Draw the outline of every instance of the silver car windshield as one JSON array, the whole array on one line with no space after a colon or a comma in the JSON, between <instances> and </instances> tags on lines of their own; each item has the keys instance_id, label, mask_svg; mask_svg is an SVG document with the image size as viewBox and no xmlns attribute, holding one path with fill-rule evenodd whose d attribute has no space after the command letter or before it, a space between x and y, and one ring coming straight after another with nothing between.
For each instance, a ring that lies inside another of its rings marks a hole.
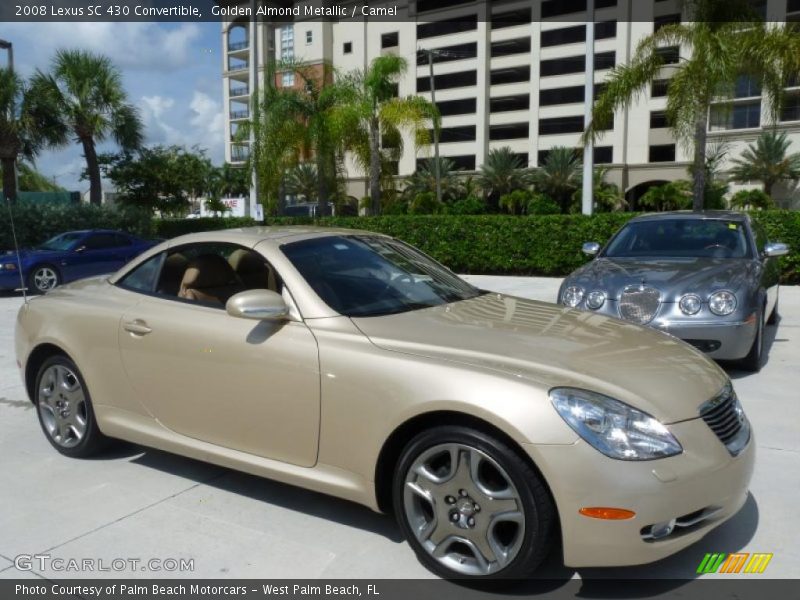
<instances>
[{"instance_id":1,"label":"silver car windshield","mask_svg":"<svg viewBox=\"0 0 800 600\"><path fill-rule=\"evenodd\" d=\"M377 236L352 235L316 238L288 244L281 247L282 251L325 303L342 315L358 317L392 314L473 298L483 293L410 246L394 240Z\"/></svg>"},{"instance_id":2,"label":"silver car windshield","mask_svg":"<svg viewBox=\"0 0 800 600\"><path fill-rule=\"evenodd\" d=\"M649 221L639 221L628 223L613 239L602 255L609 258L645 257L666 258L746 258L751 256L748 240L743 223L739 221L716 219L684 219L661 219Z\"/></svg>"}]
</instances>

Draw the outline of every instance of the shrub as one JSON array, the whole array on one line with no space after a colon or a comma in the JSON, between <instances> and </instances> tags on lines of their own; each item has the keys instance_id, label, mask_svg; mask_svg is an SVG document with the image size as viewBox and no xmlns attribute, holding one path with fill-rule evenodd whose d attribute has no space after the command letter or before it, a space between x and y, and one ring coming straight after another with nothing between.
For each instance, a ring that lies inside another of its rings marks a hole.
<instances>
[{"instance_id":1,"label":"shrub","mask_svg":"<svg viewBox=\"0 0 800 600\"><path fill-rule=\"evenodd\" d=\"M409 204L408 209L408 213L414 215L426 215L437 214L441 212L443 208L442 204L436 198L435 192L423 192L418 194L417 194Z\"/></svg>"},{"instance_id":2,"label":"shrub","mask_svg":"<svg viewBox=\"0 0 800 600\"><path fill-rule=\"evenodd\" d=\"M474 215L485 214L487 211L487 204L484 199L476 196L467 196L467 197L454 202L447 207L447 213L454 215Z\"/></svg>"},{"instance_id":3,"label":"shrub","mask_svg":"<svg viewBox=\"0 0 800 600\"><path fill-rule=\"evenodd\" d=\"M500 208L512 215L518 215L524 213L532 197L532 193L526 189L518 189L500 197L499 202Z\"/></svg>"},{"instance_id":4,"label":"shrub","mask_svg":"<svg viewBox=\"0 0 800 600\"><path fill-rule=\"evenodd\" d=\"M527 213L530 215L541 215L560 214L560 208L558 204L545 194L534 192L527 204Z\"/></svg>"},{"instance_id":5,"label":"shrub","mask_svg":"<svg viewBox=\"0 0 800 600\"><path fill-rule=\"evenodd\" d=\"M771 197L762 190L758 189L752 189L748 190L741 190L734 194L730 201L731 207L737 209L765 209L774 208L774 203Z\"/></svg>"}]
</instances>

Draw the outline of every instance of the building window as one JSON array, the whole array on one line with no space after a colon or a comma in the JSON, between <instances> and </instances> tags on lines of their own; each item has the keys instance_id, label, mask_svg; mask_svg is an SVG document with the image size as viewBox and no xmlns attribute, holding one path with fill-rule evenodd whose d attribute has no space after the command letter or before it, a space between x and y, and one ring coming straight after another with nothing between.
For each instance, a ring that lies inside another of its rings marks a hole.
<instances>
[{"instance_id":1,"label":"building window","mask_svg":"<svg viewBox=\"0 0 800 600\"><path fill-rule=\"evenodd\" d=\"M566 104L583 103L585 96L585 85L573 86L558 88L540 90L539 101L540 106L548 106ZM594 87L594 98L596 99L602 94L606 87L604 83L597 83Z\"/></svg>"},{"instance_id":2,"label":"building window","mask_svg":"<svg viewBox=\"0 0 800 600\"><path fill-rule=\"evenodd\" d=\"M281 28L280 45L280 56L281 60L286 61L294 60L294 30L292 26L289 26Z\"/></svg>"},{"instance_id":3,"label":"building window","mask_svg":"<svg viewBox=\"0 0 800 600\"><path fill-rule=\"evenodd\" d=\"M437 102L436 105L441 116L446 116L466 114L474 114L476 111L476 98L468 98L466 99L461 99Z\"/></svg>"},{"instance_id":4,"label":"building window","mask_svg":"<svg viewBox=\"0 0 800 600\"><path fill-rule=\"evenodd\" d=\"M473 2L471 0L417 0L417 13L428 12L434 10L439 10Z\"/></svg>"},{"instance_id":5,"label":"building window","mask_svg":"<svg viewBox=\"0 0 800 600\"><path fill-rule=\"evenodd\" d=\"M749 129L760 127L761 110L761 100L756 101L732 104L720 104L712 106L710 116L710 131L728 130Z\"/></svg>"},{"instance_id":6,"label":"building window","mask_svg":"<svg viewBox=\"0 0 800 600\"><path fill-rule=\"evenodd\" d=\"M522 38L492 42L491 45L491 58L514 55L517 54L526 54L531 52L531 41L529 37L525 38Z\"/></svg>"},{"instance_id":7,"label":"building window","mask_svg":"<svg viewBox=\"0 0 800 600\"><path fill-rule=\"evenodd\" d=\"M490 74L490 84L493 85L513 83L524 82L530 81L530 66L525 66L513 67L509 68L492 70Z\"/></svg>"},{"instance_id":8,"label":"building window","mask_svg":"<svg viewBox=\"0 0 800 600\"><path fill-rule=\"evenodd\" d=\"M345 42L343 45L343 52L344 54L348 54L352 53L352 42Z\"/></svg>"},{"instance_id":9,"label":"building window","mask_svg":"<svg viewBox=\"0 0 800 600\"><path fill-rule=\"evenodd\" d=\"M449 156L443 157L453 162L455 170L464 170L471 171L475 170L476 159L474 155L462 155L458 156ZM431 164L428 159L422 158L418 158L416 162L416 169L418 170L422 168L432 168Z\"/></svg>"},{"instance_id":10,"label":"building window","mask_svg":"<svg viewBox=\"0 0 800 600\"><path fill-rule=\"evenodd\" d=\"M497 29L527 24L531 22L531 9L529 8L491 15L491 29Z\"/></svg>"},{"instance_id":11,"label":"building window","mask_svg":"<svg viewBox=\"0 0 800 600\"><path fill-rule=\"evenodd\" d=\"M609 164L613 162L613 147L609 146L602 146L598 147L594 147L593 154L595 164Z\"/></svg>"},{"instance_id":12,"label":"building window","mask_svg":"<svg viewBox=\"0 0 800 600\"><path fill-rule=\"evenodd\" d=\"M439 134L439 142L446 143L467 142L476 140L476 125L470 125L468 126L445 127L440 129ZM433 131L429 131L430 138L433 139Z\"/></svg>"},{"instance_id":13,"label":"building window","mask_svg":"<svg viewBox=\"0 0 800 600\"><path fill-rule=\"evenodd\" d=\"M569 116L565 117L545 118L539 120L539 135L553 135L569 133L582 133L584 130L584 116ZM612 121L604 130L609 130L614 128L613 118Z\"/></svg>"},{"instance_id":14,"label":"building window","mask_svg":"<svg viewBox=\"0 0 800 600\"><path fill-rule=\"evenodd\" d=\"M744 75L737 78L734 89L734 98L740 98L761 97L761 87L758 81L751 77L746 75Z\"/></svg>"},{"instance_id":15,"label":"building window","mask_svg":"<svg viewBox=\"0 0 800 600\"><path fill-rule=\"evenodd\" d=\"M649 155L648 159L650 163L665 162L675 162L676 156L676 148L675 144L667 144L665 145L653 145L649 147Z\"/></svg>"},{"instance_id":16,"label":"building window","mask_svg":"<svg viewBox=\"0 0 800 600\"><path fill-rule=\"evenodd\" d=\"M282 87L293 87L295 83L295 76L294 72L283 72L281 80Z\"/></svg>"},{"instance_id":17,"label":"building window","mask_svg":"<svg viewBox=\"0 0 800 600\"><path fill-rule=\"evenodd\" d=\"M493 141L498 140L525 139L529 137L529 123L525 122L526 123L516 123L490 126L489 131L489 139Z\"/></svg>"},{"instance_id":18,"label":"building window","mask_svg":"<svg viewBox=\"0 0 800 600\"><path fill-rule=\"evenodd\" d=\"M666 128L669 126L667 120L667 116L665 111L652 111L650 114L650 129L657 129Z\"/></svg>"},{"instance_id":19,"label":"building window","mask_svg":"<svg viewBox=\"0 0 800 600\"><path fill-rule=\"evenodd\" d=\"M548 0L542 3L542 18L551 18L574 13L585 12L587 7L587 0ZM617 5L617 0L595 0L595 9L613 7Z\"/></svg>"},{"instance_id":20,"label":"building window","mask_svg":"<svg viewBox=\"0 0 800 600\"><path fill-rule=\"evenodd\" d=\"M575 43L581 43L585 42L586 36L586 25L576 25L578 26L567 27L542 31L541 36L541 47L547 47ZM600 22L595 24L595 40L607 39L616 37L617 25L616 21L608 21L606 22Z\"/></svg>"},{"instance_id":21,"label":"building window","mask_svg":"<svg viewBox=\"0 0 800 600\"><path fill-rule=\"evenodd\" d=\"M661 58L665 65L678 64L680 59L679 48L674 46L669 47L659 48L655 51Z\"/></svg>"},{"instance_id":22,"label":"building window","mask_svg":"<svg viewBox=\"0 0 800 600\"><path fill-rule=\"evenodd\" d=\"M433 49L431 49L433 63L438 63L473 58L477 56L477 42L471 42ZM423 51L419 51L417 55L417 65L423 65L429 63L428 52Z\"/></svg>"},{"instance_id":23,"label":"building window","mask_svg":"<svg viewBox=\"0 0 800 600\"><path fill-rule=\"evenodd\" d=\"M680 13L678 13L665 15L654 17L654 32L658 31L662 28L667 25L674 24L681 24L681 17Z\"/></svg>"},{"instance_id":24,"label":"building window","mask_svg":"<svg viewBox=\"0 0 800 600\"><path fill-rule=\"evenodd\" d=\"M306 30L306 45L309 45L313 43L313 32L310 30Z\"/></svg>"},{"instance_id":25,"label":"building window","mask_svg":"<svg viewBox=\"0 0 800 600\"><path fill-rule=\"evenodd\" d=\"M669 80L664 79L653 81L651 88L651 97L655 98L658 97L666 97L668 93Z\"/></svg>"},{"instance_id":26,"label":"building window","mask_svg":"<svg viewBox=\"0 0 800 600\"><path fill-rule=\"evenodd\" d=\"M521 94L523 95L506 96L490 98L490 112L493 113L506 112L522 110L528 110L530 107L530 98L528 94Z\"/></svg>"},{"instance_id":27,"label":"building window","mask_svg":"<svg viewBox=\"0 0 800 600\"><path fill-rule=\"evenodd\" d=\"M381 47L382 49L395 47L399 46L399 32L393 32L389 33L382 34L381 39Z\"/></svg>"},{"instance_id":28,"label":"building window","mask_svg":"<svg viewBox=\"0 0 800 600\"><path fill-rule=\"evenodd\" d=\"M787 94L782 104L780 119L782 121L800 121L800 94L794 93L792 94Z\"/></svg>"},{"instance_id":29,"label":"building window","mask_svg":"<svg viewBox=\"0 0 800 600\"><path fill-rule=\"evenodd\" d=\"M800 12L800 0L787 0L787 12Z\"/></svg>"},{"instance_id":30,"label":"building window","mask_svg":"<svg viewBox=\"0 0 800 600\"><path fill-rule=\"evenodd\" d=\"M468 71L437 75L434 78L436 90L453 88L474 86L477 82L477 71ZM430 78L426 76L417 78L417 92L426 92L430 91Z\"/></svg>"},{"instance_id":31,"label":"building window","mask_svg":"<svg viewBox=\"0 0 800 600\"><path fill-rule=\"evenodd\" d=\"M545 60L541 61L540 66L541 76L553 76L585 72L585 55L578 55L561 58ZM595 53L594 66L596 70L608 69L614 67L615 63L615 51Z\"/></svg>"},{"instance_id":32,"label":"building window","mask_svg":"<svg viewBox=\"0 0 800 600\"><path fill-rule=\"evenodd\" d=\"M427 23L417 24L417 38L420 39L431 37L453 34L468 31L472 31L477 29L477 14L461 16L450 20L443 20Z\"/></svg>"}]
</instances>

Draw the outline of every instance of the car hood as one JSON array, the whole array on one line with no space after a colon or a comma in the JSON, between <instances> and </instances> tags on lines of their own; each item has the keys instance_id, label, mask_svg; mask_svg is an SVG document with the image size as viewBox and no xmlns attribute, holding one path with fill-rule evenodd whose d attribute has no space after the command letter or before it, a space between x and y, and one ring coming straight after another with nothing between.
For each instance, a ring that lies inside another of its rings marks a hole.
<instances>
[{"instance_id":1,"label":"car hood","mask_svg":"<svg viewBox=\"0 0 800 600\"><path fill-rule=\"evenodd\" d=\"M657 259L639 259L623 258L615 259L600 257L582 267L567 278L564 285L578 285L587 290L598 289L604 291L612 299L617 299L622 290L629 285L651 285L661 290L665 301L675 301L687 293L705 294L723 288L735 292L747 281L752 269L757 268L756 262L748 259L692 258Z\"/></svg>"},{"instance_id":2,"label":"car hood","mask_svg":"<svg viewBox=\"0 0 800 600\"><path fill-rule=\"evenodd\" d=\"M541 387L572 386L604 393L647 412L667 424L697 417L700 405L718 393L728 379L722 370L698 351L674 337L600 314L584 312L547 303L491 293L466 301L393 315L352 319L356 326L376 345L384 349L490 369L537 382Z\"/></svg>"}]
</instances>

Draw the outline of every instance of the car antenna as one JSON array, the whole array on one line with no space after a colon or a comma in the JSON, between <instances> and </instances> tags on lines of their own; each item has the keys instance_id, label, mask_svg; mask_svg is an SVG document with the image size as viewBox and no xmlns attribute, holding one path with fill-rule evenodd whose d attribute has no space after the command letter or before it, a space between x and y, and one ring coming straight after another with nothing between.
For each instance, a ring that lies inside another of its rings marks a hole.
<instances>
[{"instance_id":1,"label":"car antenna","mask_svg":"<svg viewBox=\"0 0 800 600\"><path fill-rule=\"evenodd\" d=\"M24 303L28 304L27 294L27 290L24 279L22 267L20 250L17 239L13 215L13 211L11 209L11 204L10 199L6 196L6 203L9 216L13 239L17 260L17 267L20 279L21 288L15 291L22 291Z\"/></svg>"}]
</instances>

